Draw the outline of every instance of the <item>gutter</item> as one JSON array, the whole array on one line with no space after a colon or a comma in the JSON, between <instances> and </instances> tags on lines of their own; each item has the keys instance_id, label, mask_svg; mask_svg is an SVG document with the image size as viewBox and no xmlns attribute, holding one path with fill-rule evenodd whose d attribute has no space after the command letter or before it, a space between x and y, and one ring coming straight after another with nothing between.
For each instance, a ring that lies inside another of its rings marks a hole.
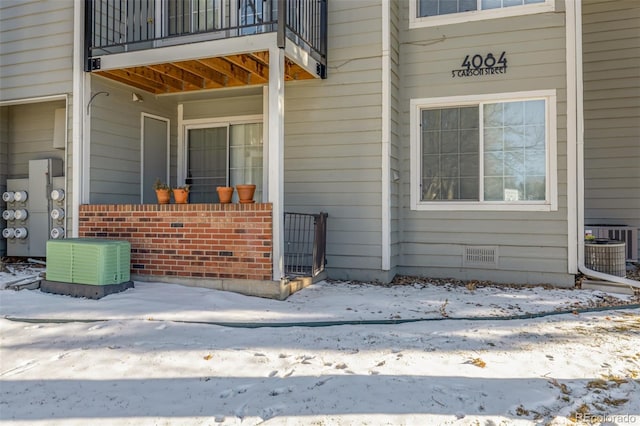
<instances>
[{"instance_id":1,"label":"gutter","mask_svg":"<svg viewBox=\"0 0 640 426\"><path fill-rule=\"evenodd\" d=\"M640 289L640 281L633 280L596 271L589 268L585 265L584 228L584 213L585 209L584 194L584 108L583 99L584 87L583 80L582 17L582 3L578 0L569 0L566 4L566 25L572 25L575 35L575 46L567 46L573 48L575 55L575 87L568 87L567 94L575 92L574 106L575 110L575 123L576 160L577 222L577 233L576 231L578 250L578 271L589 277L601 280L624 285Z\"/></svg>"}]
</instances>

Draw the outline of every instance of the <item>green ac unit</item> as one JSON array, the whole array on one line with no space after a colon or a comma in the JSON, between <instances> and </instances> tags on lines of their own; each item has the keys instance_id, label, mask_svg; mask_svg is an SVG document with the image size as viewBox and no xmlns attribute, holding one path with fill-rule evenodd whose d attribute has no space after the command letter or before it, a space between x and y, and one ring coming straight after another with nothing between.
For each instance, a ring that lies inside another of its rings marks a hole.
<instances>
[{"instance_id":1,"label":"green ac unit","mask_svg":"<svg viewBox=\"0 0 640 426\"><path fill-rule=\"evenodd\" d=\"M51 281L69 283L95 285L103 285L120 284L130 281L130 256L131 250L130 243L126 241L72 238L61 240L49 240L46 247L47 259L47 265L46 280Z\"/></svg>"}]
</instances>

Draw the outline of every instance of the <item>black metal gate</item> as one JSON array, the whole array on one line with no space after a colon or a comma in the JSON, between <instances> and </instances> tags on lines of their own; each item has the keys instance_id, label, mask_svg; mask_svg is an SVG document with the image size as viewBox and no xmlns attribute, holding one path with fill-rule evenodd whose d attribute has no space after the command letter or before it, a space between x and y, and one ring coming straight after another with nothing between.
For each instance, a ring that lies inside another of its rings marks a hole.
<instances>
[{"instance_id":1,"label":"black metal gate","mask_svg":"<svg viewBox=\"0 0 640 426\"><path fill-rule=\"evenodd\" d=\"M322 212L318 214L307 214L286 212L284 223L284 267L286 276L308 276L315 277L324 270L326 262L325 254L326 246L326 225L328 214Z\"/></svg>"}]
</instances>

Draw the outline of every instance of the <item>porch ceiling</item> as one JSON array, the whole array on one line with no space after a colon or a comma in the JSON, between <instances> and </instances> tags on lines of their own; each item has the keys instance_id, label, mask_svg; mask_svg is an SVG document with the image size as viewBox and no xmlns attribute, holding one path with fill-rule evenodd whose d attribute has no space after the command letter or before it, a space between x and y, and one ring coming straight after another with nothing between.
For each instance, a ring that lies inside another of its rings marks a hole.
<instances>
[{"instance_id":1,"label":"porch ceiling","mask_svg":"<svg viewBox=\"0 0 640 426\"><path fill-rule=\"evenodd\" d=\"M96 70L94 73L148 92L156 94L176 93L220 88L267 84L269 77L269 51L264 51L257 52L165 63L108 70ZM316 78L303 68L285 57L285 81L312 79Z\"/></svg>"}]
</instances>

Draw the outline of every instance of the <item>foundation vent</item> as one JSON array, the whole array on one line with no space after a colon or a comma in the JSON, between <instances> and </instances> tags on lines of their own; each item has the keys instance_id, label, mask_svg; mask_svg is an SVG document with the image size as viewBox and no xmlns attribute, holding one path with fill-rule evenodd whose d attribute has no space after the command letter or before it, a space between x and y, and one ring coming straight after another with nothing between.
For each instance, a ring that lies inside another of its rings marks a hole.
<instances>
[{"instance_id":1,"label":"foundation vent","mask_svg":"<svg viewBox=\"0 0 640 426\"><path fill-rule=\"evenodd\" d=\"M474 267L493 268L497 268L498 264L498 246L465 246L463 256L463 267Z\"/></svg>"}]
</instances>

